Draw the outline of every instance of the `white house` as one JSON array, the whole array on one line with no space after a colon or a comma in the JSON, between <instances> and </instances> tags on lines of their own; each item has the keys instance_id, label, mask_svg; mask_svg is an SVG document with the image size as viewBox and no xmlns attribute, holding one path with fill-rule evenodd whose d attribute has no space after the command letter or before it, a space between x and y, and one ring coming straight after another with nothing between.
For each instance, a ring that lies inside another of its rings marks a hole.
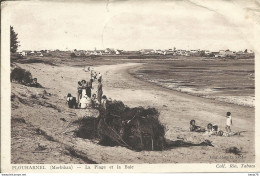
<instances>
[{"instance_id":1,"label":"white house","mask_svg":"<svg viewBox=\"0 0 260 176\"><path fill-rule=\"evenodd\" d=\"M155 49L154 53L159 54L163 54L163 51L160 49L156 50Z\"/></svg>"},{"instance_id":2,"label":"white house","mask_svg":"<svg viewBox=\"0 0 260 176\"><path fill-rule=\"evenodd\" d=\"M27 56L27 53L29 52L25 51L21 51L23 52L18 53L23 56Z\"/></svg>"},{"instance_id":3,"label":"white house","mask_svg":"<svg viewBox=\"0 0 260 176\"><path fill-rule=\"evenodd\" d=\"M143 49L139 51L143 54L151 54L156 52L152 49Z\"/></svg>"}]
</instances>

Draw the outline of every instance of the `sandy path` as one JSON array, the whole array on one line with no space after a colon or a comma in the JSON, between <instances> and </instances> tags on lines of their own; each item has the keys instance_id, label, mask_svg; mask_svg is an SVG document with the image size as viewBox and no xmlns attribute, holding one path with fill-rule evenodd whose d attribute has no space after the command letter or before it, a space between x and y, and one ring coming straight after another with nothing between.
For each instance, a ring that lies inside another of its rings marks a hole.
<instances>
[{"instance_id":1,"label":"sandy path","mask_svg":"<svg viewBox=\"0 0 260 176\"><path fill-rule=\"evenodd\" d=\"M254 108L244 107L188 95L157 86L140 80L133 77L128 73L129 69L137 69L141 64L131 63L130 64L110 65L96 67L95 70L100 71L103 76L103 80L104 94L113 99L121 100L126 104L130 106L152 106L158 108L161 114L160 119L167 129L166 137L171 140L175 140L179 137L195 143L204 141L205 139L209 139L215 147L181 147L159 152L153 151L148 151L136 152L120 147L108 147L100 146L91 141L78 138L74 139L67 138L63 140L74 141L74 146L83 151L90 159L99 163L172 163L203 162L254 162ZM58 104L70 91L75 97L76 93L77 80L88 79L89 73L84 72L82 68L78 68L66 66L52 66L41 64L20 65L31 71L34 76L38 78L39 82L51 92L58 95L59 99ZM225 113L230 110L232 113L234 125L231 130L238 131L248 131L239 136L229 137L205 136L201 134L188 132L189 121L194 118L199 126L206 126L209 122L217 125L224 130L225 122ZM225 149L234 146L242 149L243 157L225 153ZM44 117L48 118L43 115L43 119L38 121L34 120L33 122L44 128ZM61 130L56 130L56 135ZM52 127L48 126L45 130ZM28 116L28 119L32 118Z\"/></svg>"}]
</instances>

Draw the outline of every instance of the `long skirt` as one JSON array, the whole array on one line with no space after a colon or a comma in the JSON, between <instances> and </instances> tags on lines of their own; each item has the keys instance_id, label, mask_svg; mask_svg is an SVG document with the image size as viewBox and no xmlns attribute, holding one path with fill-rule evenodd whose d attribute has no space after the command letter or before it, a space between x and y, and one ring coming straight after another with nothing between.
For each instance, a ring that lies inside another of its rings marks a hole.
<instances>
[{"instance_id":1,"label":"long skirt","mask_svg":"<svg viewBox=\"0 0 260 176\"><path fill-rule=\"evenodd\" d=\"M102 94L103 92L102 91L98 91L97 94L97 99L100 104L101 104Z\"/></svg>"},{"instance_id":2,"label":"long skirt","mask_svg":"<svg viewBox=\"0 0 260 176\"><path fill-rule=\"evenodd\" d=\"M87 96L91 98L91 89L89 88L87 88L86 91Z\"/></svg>"},{"instance_id":3,"label":"long skirt","mask_svg":"<svg viewBox=\"0 0 260 176\"><path fill-rule=\"evenodd\" d=\"M82 89L82 98L85 94L86 96L86 89Z\"/></svg>"}]
</instances>

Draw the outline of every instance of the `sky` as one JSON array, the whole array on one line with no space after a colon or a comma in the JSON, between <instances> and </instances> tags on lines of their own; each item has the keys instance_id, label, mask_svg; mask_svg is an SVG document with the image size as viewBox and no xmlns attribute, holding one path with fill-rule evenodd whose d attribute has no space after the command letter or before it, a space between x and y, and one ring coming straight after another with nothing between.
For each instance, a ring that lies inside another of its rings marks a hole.
<instances>
[{"instance_id":1,"label":"sky","mask_svg":"<svg viewBox=\"0 0 260 176\"><path fill-rule=\"evenodd\" d=\"M164 1L146 0L136 1L118 0L74 1L66 2L61 0L53 2L47 0L43 1L31 1L7 2L2 8L2 13L10 13L10 23L18 34L18 38L20 42L20 46L19 50L30 50L53 49L67 50L80 49L89 50L111 48L129 50L152 49L167 49L175 47L178 49L202 49L214 51L222 49L239 50L250 49L254 49L255 24L259 23L260 3L257 1L238 0L234 1L224 0L213 0L209 1L203 0L162 0Z\"/></svg>"}]
</instances>

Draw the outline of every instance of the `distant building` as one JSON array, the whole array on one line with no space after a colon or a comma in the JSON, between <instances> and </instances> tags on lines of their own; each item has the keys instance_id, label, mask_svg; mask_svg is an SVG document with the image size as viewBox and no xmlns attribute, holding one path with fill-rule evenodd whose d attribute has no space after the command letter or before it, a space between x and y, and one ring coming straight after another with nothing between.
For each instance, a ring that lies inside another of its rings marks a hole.
<instances>
[{"instance_id":1,"label":"distant building","mask_svg":"<svg viewBox=\"0 0 260 176\"><path fill-rule=\"evenodd\" d=\"M218 56L218 57L222 57L235 56L236 53L232 51L228 50L220 50Z\"/></svg>"},{"instance_id":2,"label":"distant building","mask_svg":"<svg viewBox=\"0 0 260 176\"><path fill-rule=\"evenodd\" d=\"M153 51L155 52L153 53L158 54L163 54L164 52L160 49L158 49Z\"/></svg>"},{"instance_id":3,"label":"distant building","mask_svg":"<svg viewBox=\"0 0 260 176\"><path fill-rule=\"evenodd\" d=\"M104 52L104 54L110 55L111 54L115 54L116 53L114 49L108 48L106 48Z\"/></svg>"},{"instance_id":4,"label":"distant building","mask_svg":"<svg viewBox=\"0 0 260 176\"><path fill-rule=\"evenodd\" d=\"M173 55L174 51L173 49L167 49L169 50L165 50L163 54L166 55Z\"/></svg>"},{"instance_id":5,"label":"distant building","mask_svg":"<svg viewBox=\"0 0 260 176\"><path fill-rule=\"evenodd\" d=\"M191 55L192 54L195 54L200 52L200 50L190 50Z\"/></svg>"},{"instance_id":6,"label":"distant building","mask_svg":"<svg viewBox=\"0 0 260 176\"><path fill-rule=\"evenodd\" d=\"M156 52L152 49L144 49L140 50L141 54L154 54Z\"/></svg>"},{"instance_id":7,"label":"distant building","mask_svg":"<svg viewBox=\"0 0 260 176\"><path fill-rule=\"evenodd\" d=\"M181 56L186 56L187 55L187 51L185 50L176 50L176 55Z\"/></svg>"},{"instance_id":8,"label":"distant building","mask_svg":"<svg viewBox=\"0 0 260 176\"><path fill-rule=\"evenodd\" d=\"M158 54L163 54L164 52L160 49L158 49L153 51L155 52L153 53Z\"/></svg>"},{"instance_id":9,"label":"distant building","mask_svg":"<svg viewBox=\"0 0 260 176\"><path fill-rule=\"evenodd\" d=\"M103 50L95 50L94 53L94 55L103 55Z\"/></svg>"},{"instance_id":10,"label":"distant building","mask_svg":"<svg viewBox=\"0 0 260 176\"><path fill-rule=\"evenodd\" d=\"M115 50L115 54L118 55L123 54L124 51L122 50L117 50L119 49Z\"/></svg>"},{"instance_id":11,"label":"distant building","mask_svg":"<svg viewBox=\"0 0 260 176\"><path fill-rule=\"evenodd\" d=\"M23 56L27 56L31 51L27 50L23 50L23 51L19 53Z\"/></svg>"}]
</instances>

